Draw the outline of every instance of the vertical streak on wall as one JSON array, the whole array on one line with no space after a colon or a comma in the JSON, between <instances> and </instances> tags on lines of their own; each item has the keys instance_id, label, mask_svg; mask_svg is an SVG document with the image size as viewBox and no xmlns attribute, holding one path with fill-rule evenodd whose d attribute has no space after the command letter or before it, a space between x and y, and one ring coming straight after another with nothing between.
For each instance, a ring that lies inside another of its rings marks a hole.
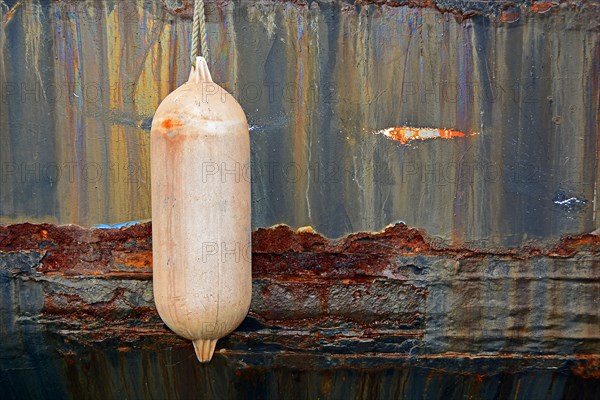
<instances>
[{"instance_id":1,"label":"vertical streak on wall","mask_svg":"<svg viewBox=\"0 0 600 400\"><path fill-rule=\"evenodd\" d=\"M286 175L291 192L296 194L293 198L293 221L297 225L303 220L302 216L306 215L308 207L304 192L307 182L304 175L296 172L303 169L308 165L306 161L310 143L308 127L307 125L311 112L317 111L310 108L316 103L309 96L310 85L313 81L311 60L315 61L310 44L311 34L308 21L310 17L305 9L299 10L293 6L285 5L283 21L287 29L286 36L292 45L287 47L288 51L285 58L290 65L288 66L290 82L294 82L292 94L293 100L290 105L289 113L291 117L290 125L291 147L291 162L283 171Z\"/></svg>"},{"instance_id":2,"label":"vertical streak on wall","mask_svg":"<svg viewBox=\"0 0 600 400\"><path fill-rule=\"evenodd\" d=\"M188 35L181 24L177 25L177 29L165 29L165 21L159 9L149 9L141 2L117 2L113 8L105 8L106 28L106 48L101 49L107 70L106 76L108 96L103 97L104 104L98 110L110 115L108 131L101 137L106 137L108 145L107 164L103 164L103 171L107 177L108 193L110 208L107 212L108 219L112 221L122 219L124 215L129 215L131 219L144 219L148 215L149 204L141 199L149 199L149 135L140 128L142 124L147 124L156 107L164 97L182 81L179 54L172 48L179 46L178 39L185 43ZM132 46L130 41L135 41L136 45Z\"/></svg>"},{"instance_id":3,"label":"vertical streak on wall","mask_svg":"<svg viewBox=\"0 0 600 400\"><path fill-rule=\"evenodd\" d=\"M598 229L598 218L600 218L600 186L600 104L600 41L589 31L584 40L584 51L582 55L583 60L581 74L582 89L579 94L584 102L590 101L590 109L597 112L586 113L583 106L580 111L580 115L585 119L582 157L587 160L593 160L595 166L589 165L581 170L581 180L586 183L588 189L586 194L592 202L588 214L593 214L581 224L581 229L587 231ZM587 100L584 93L592 94L591 98ZM560 227L556 227L555 231L559 231ZM573 63L578 59L572 58Z\"/></svg>"},{"instance_id":4,"label":"vertical streak on wall","mask_svg":"<svg viewBox=\"0 0 600 400\"><path fill-rule=\"evenodd\" d=\"M592 137L596 133L594 139L594 146L589 148L590 152L594 150L596 167L594 171L595 176L588 178L594 182L593 197L593 215L591 227L595 228L599 226L600 210L600 158L597 156L600 152L600 116L597 112L595 116L590 116L585 127ZM592 47L591 78L589 82L590 88L594 94L594 88L600 88L600 43L597 42L595 46ZM595 89L596 94L595 99L592 99L592 106L600 110L600 90ZM588 40L593 42L592 37ZM590 173L588 170L586 175Z\"/></svg>"},{"instance_id":5,"label":"vertical streak on wall","mask_svg":"<svg viewBox=\"0 0 600 400\"><path fill-rule=\"evenodd\" d=\"M489 127L493 126L492 111L498 101L499 87L495 61L498 56L497 38L491 34L488 27L491 22L484 19L478 19L473 21L470 38L470 45L475 51L473 72L474 78L467 84L470 89L464 94L473 105L470 114L479 114L479 132L490 132ZM502 190L500 175L493 170L487 171L478 170L478 175L474 185L470 219L483 222L477 225L469 224L470 235L490 239L501 223L499 196L493 194ZM492 164L492 160L501 159L502 147L499 135L490 134L489 140L481 143L479 153L476 159L479 164L487 166ZM474 82L479 82L479 87L476 87Z\"/></svg>"},{"instance_id":6,"label":"vertical streak on wall","mask_svg":"<svg viewBox=\"0 0 600 400\"><path fill-rule=\"evenodd\" d=\"M0 3L3 15L2 34L0 34L0 50L3 60L0 67L0 129L0 183L1 189L0 198L12 217L22 213L38 213L42 206L55 203L49 187L50 183L41 181L38 167L53 159L53 155L45 150L53 149L51 138L40 133L38 126L50 124L52 119L49 114L44 94L39 87L46 71L51 70L51 66L41 64L37 52L38 48L45 50L43 43L42 8L38 2L29 2L15 5L10 13L6 4ZM14 199L27 195L29 201L25 203ZM24 82L18 79L23 76L27 78ZM23 107L27 101L30 107ZM15 100L8 100L13 95Z\"/></svg>"},{"instance_id":7,"label":"vertical streak on wall","mask_svg":"<svg viewBox=\"0 0 600 400\"><path fill-rule=\"evenodd\" d=\"M76 151L76 159L78 174L83 185L79 184L79 214L77 218L87 224L91 223L92 214L91 210L101 210L109 215L111 208L111 203L101 201L105 191L110 191L111 175L100 168L110 154L109 141L106 134L107 128L107 122L97 117L107 111L103 103L111 89L106 68L106 37L98 32L106 32L106 20L103 10L97 7L84 8L80 7L69 8L69 15L72 15L73 23L77 23L77 29L74 33L78 44L76 52L80 68L76 73L80 80L78 97L71 98L81 105L75 109L81 122L76 131L65 130L84 142ZM68 203L69 189L60 192L64 197L64 204ZM72 154L65 153L65 158L71 158ZM63 19L58 19L55 23L60 24ZM64 39L58 37L58 44Z\"/></svg>"},{"instance_id":8,"label":"vertical streak on wall","mask_svg":"<svg viewBox=\"0 0 600 400\"><path fill-rule=\"evenodd\" d=\"M91 193L89 197L90 208L99 210L105 215L110 215L113 206L110 202L102 200L105 198L104 192L111 192L111 174L98 167L103 166L110 156L110 137L105 134L109 131L108 122L96 117L108 111L106 105L111 89L106 59L106 50L108 46L108 37L103 33L107 31L107 21L105 9L94 7L86 10L90 20L90 30L85 30L87 39L92 43L95 51L88 52L85 60L98 67L86 69L86 79L93 83L90 88L86 88L84 92L87 107L89 111L86 115L86 128L90 126L92 139L88 145L90 158L96 168L96 174L94 178L95 185L90 185L89 189ZM88 219L88 223L93 222Z\"/></svg>"},{"instance_id":9,"label":"vertical streak on wall","mask_svg":"<svg viewBox=\"0 0 600 400\"><path fill-rule=\"evenodd\" d=\"M65 83L61 98L54 103L57 110L55 125L56 133L55 138L57 150L57 158L65 161L67 177L58 181L58 198L59 204L69 203L69 207L60 208L60 218L76 220L86 223L86 192L87 186L82 176L83 167L88 160L85 153L85 134L81 120L85 112L83 108L82 77L81 65L80 38L78 28L79 21L76 17L76 6L63 4L53 10L52 19L52 25L55 29L54 41L55 49L58 59L62 61L55 69L54 82ZM64 111L58 111L64 107Z\"/></svg>"},{"instance_id":10,"label":"vertical streak on wall","mask_svg":"<svg viewBox=\"0 0 600 400\"><path fill-rule=\"evenodd\" d=\"M339 159L335 153L325 155L322 174L324 182L333 188L327 200L335 205L327 221L327 225L338 223L343 225L344 229L355 230L367 221L372 221L374 214L372 206L372 192L369 188L374 167L373 158L374 151L373 146L362 146L361 136L369 129L369 116L373 92L378 91L378 85L371 86L370 63L369 18L367 8L362 9L358 14L342 13L338 35L334 40L345 44L338 49L338 54L335 75L331 77L334 81L337 94L336 111L330 131L333 136L330 140L330 147L335 148L338 141L342 147L338 154L348 154L347 158ZM363 209L359 220L353 220L348 214L351 209ZM341 196L334 196L335 192L340 192ZM328 213L323 209L322 215ZM358 146L359 152L354 151Z\"/></svg>"},{"instance_id":11,"label":"vertical streak on wall","mask_svg":"<svg viewBox=\"0 0 600 400\"><path fill-rule=\"evenodd\" d=\"M117 112L123 103L126 95L125 91L128 83L120 81L119 76L121 61L121 50L123 45L121 42L124 38L119 35L120 14L113 9L107 7L105 10L106 14L107 27L105 33L107 46L105 59L110 93L106 106L106 112ZM119 187L121 180L121 164L126 158L126 153L124 137L125 126L121 124L110 124L108 133L107 134L109 146L108 151L108 161L112 174L113 170L115 175L111 177L107 201L111 204L111 209L107 216L110 221L117 215L121 215L125 209L125 205L122 199L122 194Z\"/></svg>"},{"instance_id":12,"label":"vertical streak on wall","mask_svg":"<svg viewBox=\"0 0 600 400\"><path fill-rule=\"evenodd\" d=\"M373 14L379 11L371 7L363 7L358 15L355 27L357 52L355 58L357 64L357 75L361 84L357 85L358 95L356 99L361 112L356 114L359 120L355 121L354 129L360 132L368 132L372 126L377 126L380 118L377 105L375 101L380 94L385 89L373 82L373 78L384 75L374 66L378 64L376 50L381 43L372 28L373 20ZM357 193L357 208L364 210L361 217L368 223L373 223L382 211L376 209L374 186L374 150L373 146L368 146L363 154L352 156L352 172L348 178L349 187L347 193ZM353 84L351 80L346 84ZM347 199L345 203L351 200Z\"/></svg>"},{"instance_id":13,"label":"vertical streak on wall","mask_svg":"<svg viewBox=\"0 0 600 400\"><path fill-rule=\"evenodd\" d=\"M469 205L471 197L469 191L471 185L465 185L461 180L457 180L453 185L452 212L452 241L458 244L461 243L465 233L465 220L467 216L465 212ZM466 21L465 24L459 27L455 39L457 43L456 62L456 72L452 75L457 81L459 87L464 87L465 80L470 78L469 63L473 61L469 57L469 42L468 38L470 33L471 21ZM466 131L469 127L467 119L470 110L466 109L471 105L466 101L457 101L455 105L455 110L452 114L455 118L454 127L461 131ZM453 163L460 169L464 168L460 161L466 156L467 149L471 144L464 141L459 141L454 143L453 150ZM470 311L466 309L463 318L470 318Z\"/></svg>"},{"instance_id":14,"label":"vertical streak on wall","mask_svg":"<svg viewBox=\"0 0 600 400\"><path fill-rule=\"evenodd\" d=\"M216 15L213 22L211 18L208 23L209 35L210 58L209 60L214 80L232 94L237 86L238 70L238 50L236 45L237 37L236 39L235 24L239 19L240 12L235 3L229 2L221 8L217 8L213 11Z\"/></svg>"},{"instance_id":15,"label":"vertical streak on wall","mask_svg":"<svg viewBox=\"0 0 600 400\"><path fill-rule=\"evenodd\" d=\"M1 108L0 109L0 132L5 132L5 134L0 134L0 159L9 164L13 164L12 150L12 137L8 134L10 126L8 111L9 107L8 100L8 96L2 95L0 99ZM14 194L14 185L10 184L8 177L3 174L0 178L0 184L4 187L0 192L0 204L4 204L4 212L8 211L13 217L15 213L14 206L15 197ZM7 30L5 25L0 31L0 84L6 87L8 83L8 71L4 55L8 53L7 48ZM0 21L4 21L7 16L8 8L4 4L0 4Z\"/></svg>"},{"instance_id":16,"label":"vertical streak on wall","mask_svg":"<svg viewBox=\"0 0 600 400\"><path fill-rule=\"evenodd\" d=\"M136 116L135 92L138 70L141 61L145 59L144 48L144 37L137 20L138 14L141 10L137 6L136 1L131 2L118 2L115 9L119 15L127 19L117 25L118 30L115 32L120 39L121 43L118 68L118 77L114 80L126 83L122 96L123 103L119 106L125 115ZM145 150L139 143L136 130L124 124L121 138L123 142L123 161L119 168L126 173L124 178L129 184L123 192L123 196L118 203L124 207L122 214L132 210L137 199L142 197L142 193L136 193L140 187L137 182L138 178L134 171L141 165L149 165L140 163L140 153ZM127 46L126 41L136 38L137 46Z\"/></svg>"},{"instance_id":17,"label":"vertical streak on wall","mask_svg":"<svg viewBox=\"0 0 600 400\"><path fill-rule=\"evenodd\" d=\"M288 188L285 181L280 187L272 187L272 171L276 165L282 166L286 156L281 150L290 147L290 134L286 134L290 117L286 109L283 98L275 95L283 92L288 81L286 73L288 67L287 60L282 60L287 46L291 45L289 37L284 34L286 27L282 25L283 11L271 4L253 3L244 8L236 4L233 10L237 19L232 29L235 33L236 55L240 60L235 77L229 78L236 84L231 90L246 112L247 118L252 126L250 131L252 174L252 212L253 226L268 224L269 216L282 212L285 203L290 202ZM257 90L257 86L262 84L263 94L257 98L249 90ZM249 42L249 38L261 38L262 46ZM253 56L253 61L248 60L249 53ZM252 47L250 51L246 51L247 47Z\"/></svg>"}]
</instances>

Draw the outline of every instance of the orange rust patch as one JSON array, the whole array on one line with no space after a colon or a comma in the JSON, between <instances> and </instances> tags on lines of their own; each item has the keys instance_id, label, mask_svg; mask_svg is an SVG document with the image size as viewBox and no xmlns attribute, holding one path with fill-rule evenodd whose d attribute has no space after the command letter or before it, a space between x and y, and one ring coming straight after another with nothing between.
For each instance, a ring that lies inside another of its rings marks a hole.
<instances>
[{"instance_id":1,"label":"orange rust patch","mask_svg":"<svg viewBox=\"0 0 600 400\"><path fill-rule=\"evenodd\" d=\"M183 126L183 124L180 120L174 119L166 119L161 123L161 127L168 130L181 127Z\"/></svg>"},{"instance_id":2,"label":"orange rust patch","mask_svg":"<svg viewBox=\"0 0 600 400\"><path fill-rule=\"evenodd\" d=\"M477 133L466 134L457 130L447 129L425 128L403 127L393 127L376 132L377 134L381 134L389 138L402 144L406 144L414 140L426 140L439 138L446 139L476 135Z\"/></svg>"},{"instance_id":3,"label":"orange rust patch","mask_svg":"<svg viewBox=\"0 0 600 400\"><path fill-rule=\"evenodd\" d=\"M523 260L533 257L570 258L581 252L596 254L600 249L600 236L595 234L568 235L562 237L560 241L543 245L528 244L518 248L508 249L458 245L454 246L445 245L429 238L425 232L399 224L394 224L377 233L359 232L337 240L331 240L308 228L296 230L284 225L258 229L252 233L253 272L258 275L282 271L294 274L306 269L314 271L318 265L318 274L325 274L328 267L334 275L349 269L363 276L379 267L384 268L389 264L388 257L419 254L428 255L442 254L460 259L494 256ZM124 279L149 279L152 275L152 255L151 222L118 229L88 229L72 225L64 226L23 223L12 225L0 225L0 251L38 251L44 255L36 272L54 276L83 276L88 275ZM295 253L308 253L316 257L317 263L310 257L289 257ZM273 262L281 256L281 263Z\"/></svg>"},{"instance_id":4,"label":"orange rust patch","mask_svg":"<svg viewBox=\"0 0 600 400\"><path fill-rule=\"evenodd\" d=\"M520 19L520 15L519 11L513 10L504 10L500 15L500 21L504 23L512 23L517 21Z\"/></svg>"},{"instance_id":5,"label":"orange rust patch","mask_svg":"<svg viewBox=\"0 0 600 400\"><path fill-rule=\"evenodd\" d=\"M12 8L8 11L5 17L3 25L3 28L6 28L9 22L10 22L14 15L18 7L22 5L22 3L23 2L19 1L18 2L14 4Z\"/></svg>"},{"instance_id":6,"label":"orange rust patch","mask_svg":"<svg viewBox=\"0 0 600 400\"><path fill-rule=\"evenodd\" d=\"M135 252L122 252L118 255L113 253L114 257L114 263L126 265L126 266L136 268L149 268L152 264L152 251L141 251L139 250Z\"/></svg>"},{"instance_id":7,"label":"orange rust patch","mask_svg":"<svg viewBox=\"0 0 600 400\"><path fill-rule=\"evenodd\" d=\"M531 9L533 12L540 13L544 13L557 6L558 6L558 3L552 2L536 2L531 5Z\"/></svg>"},{"instance_id":8,"label":"orange rust patch","mask_svg":"<svg viewBox=\"0 0 600 400\"><path fill-rule=\"evenodd\" d=\"M600 355L576 355L577 361L575 365L571 369L574 374L580 376L585 379L600 379Z\"/></svg>"},{"instance_id":9,"label":"orange rust patch","mask_svg":"<svg viewBox=\"0 0 600 400\"><path fill-rule=\"evenodd\" d=\"M119 347L116 349L120 352L128 352L132 350L130 347Z\"/></svg>"}]
</instances>

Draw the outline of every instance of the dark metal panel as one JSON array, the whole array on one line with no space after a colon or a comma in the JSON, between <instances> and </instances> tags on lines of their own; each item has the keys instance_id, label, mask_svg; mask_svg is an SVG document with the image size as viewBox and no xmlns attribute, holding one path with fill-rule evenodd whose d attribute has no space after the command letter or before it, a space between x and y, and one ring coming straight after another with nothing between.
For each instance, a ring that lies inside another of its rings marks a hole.
<instances>
[{"instance_id":1,"label":"dark metal panel","mask_svg":"<svg viewBox=\"0 0 600 400\"><path fill-rule=\"evenodd\" d=\"M596 228L598 109L598 9L592 1L549 7L522 5L507 11L520 15L517 21L489 10L479 10L485 14L466 19L468 6L456 5L460 19L433 9L383 6L350 6L344 2L312 2L308 5L274 2L228 2L209 5L211 65L215 78L235 94L247 112L252 129L253 195L253 226L258 227L284 222L294 226L310 225L331 238L357 231L376 231L395 221L402 220L450 243L475 242L485 246L516 246L531 239L555 239L565 233L589 232ZM10 14L12 3L3 2L0 59L3 106L0 111L1 222L44 221L88 225L150 219L148 130L155 107L187 76L190 21L180 16L184 11L168 14L158 2L24 2ZM438 139L402 145L376 133L383 128L403 126L450 128L476 135L448 140Z\"/></svg>"}]
</instances>

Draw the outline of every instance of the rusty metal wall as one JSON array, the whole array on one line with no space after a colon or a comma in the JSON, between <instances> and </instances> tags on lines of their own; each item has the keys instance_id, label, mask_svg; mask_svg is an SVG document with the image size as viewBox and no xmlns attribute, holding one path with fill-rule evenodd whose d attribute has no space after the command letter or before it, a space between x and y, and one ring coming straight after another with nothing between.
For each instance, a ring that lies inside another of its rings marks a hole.
<instances>
[{"instance_id":1,"label":"rusty metal wall","mask_svg":"<svg viewBox=\"0 0 600 400\"><path fill-rule=\"evenodd\" d=\"M156 313L151 287L152 269L150 223L117 229L93 229L55 224L100 225L150 219L149 130L155 108L164 97L188 77L191 0L0 1L0 398L212 398L597 399L600 395L600 244L597 229L597 202L600 87L600 7L597 1L530 2L396 1L208 1L210 64L215 79L234 94L248 114L251 130L253 174L253 297L250 313L240 328L220 342L212 364L198 365L191 344L169 332ZM403 143L380 131L402 126L453 130L442 138ZM17 224L27 220L45 225Z\"/></svg>"},{"instance_id":2,"label":"rusty metal wall","mask_svg":"<svg viewBox=\"0 0 600 400\"><path fill-rule=\"evenodd\" d=\"M440 9L391 5L355 5L346 1L276 2L208 2L210 64L215 80L234 93L247 112L251 128L253 175L253 227L258 228L284 222L294 227L309 225L330 238L358 231L377 231L397 220L425 229L445 243L473 242L485 247L515 246L532 239L553 241L565 233L590 232L597 228L597 210L600 51L598 2L530 3L494 3L485 10L479 3L437 3ZM0 110L0 223L25 221L91 225L150 219L149 132L152 114L161 100L187 77L191 20L182 1L155 2L147 1L0 1L0 82L2 106ZM468 134L461 138L431 140L403 145L375 132L395 125L454 129Z\"/></svg>"},{"instance_id":3,"label":"rusty metal wall","mask_svg":"<svg viewBox=\"0 0 600 400\"><path fill-rule=\"evenodd\" d=\"M127 398L378 399L597 399L600 394L600 326L600 235L573 236L547 248L527 247L489 254L475 249L445 248L405 225L396 225L379 234L355 234L335 243L313 232L296 232L284 226L253 232L253 295L250 313L238 330L218 342L214 359L207 365L198 364L191 343L170 332L157 315L152 293L151 226L147 224L120 229L87 229L71 226L20 224L0 227L0 386L3 398Z\"/></svg>"}]
</instances>

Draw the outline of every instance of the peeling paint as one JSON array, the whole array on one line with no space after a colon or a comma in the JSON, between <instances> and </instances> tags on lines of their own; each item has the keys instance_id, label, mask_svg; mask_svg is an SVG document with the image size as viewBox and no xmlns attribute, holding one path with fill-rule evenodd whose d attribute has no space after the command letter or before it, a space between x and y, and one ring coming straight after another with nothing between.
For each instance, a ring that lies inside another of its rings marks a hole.
<instances>
[{"instance_id":1,"label":"peeling paint","mask_svg":"<svg viewBox=\"0 0 600 400\"><path fill-rule=\"evenodd\" d=\"M395 127L382 130L376 132L376 134L380 134L385 136L404 145L415 140L427 140L439 138L444 139L449 139L461 137L478 135L480 133L472 133L466 134L459 131L448 129L420 128L408 127Z\"/></svg>"},{"instance_id":2,"label":"peeling paint","mask_svg":"<svg viewBox=\"0 0 600 400\"><path fill-rule=\"evenodd\" d=\"M125 222L116 224L99 224L92 227L92 228L103 229L109 229L122 228L142 223L139 221L127 221L129 222Z\"/></svg>"},{"instance_id":3,"label":"peeling paint","mask_svg":"<svg viewBox=\"0 0 600 400\"><path fill-rule=\"evenodd\" d=\"M559 6L559 3L555 2L540 1L536 1L531 4L531 10L534 12L538 13L542 13L542 14L547 12L553 8Z\"/></svg>"}]
</instances>

